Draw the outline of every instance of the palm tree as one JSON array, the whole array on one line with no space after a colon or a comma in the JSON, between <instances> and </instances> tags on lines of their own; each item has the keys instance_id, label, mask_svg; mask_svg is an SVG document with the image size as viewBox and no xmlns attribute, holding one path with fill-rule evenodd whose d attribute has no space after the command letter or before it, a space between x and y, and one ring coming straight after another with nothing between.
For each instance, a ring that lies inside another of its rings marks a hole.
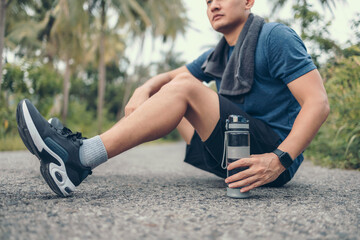
<instances>
[{"instance_id":1,"label":"palm tree","mask_svg":"<svg viewBox=\"0 0 360 240\"><path fill-rule=\"evenodd\" d=\"M152 23L150 27L151 29L151 34L152 38L161 37L165 43L169 39L173 42L179 34L184 34L189 22L189 20L186 15L186 11L182 1L174 0L138 0ZM144 71L144 67L142 65L135 67L135 71L132 77L124 82L125 88L121 109L119 109L118 119L124 115L124 109L128 100L130 99L132 89L143 81ZM132 38L140 38L141 42L138 55L142 52L142 47L146 39L146 35L147 27L144 23L136 25L132 34Z\"/></svg>"},{"instance_id":2,"label":"palm tree","mask_svg":"<svg viewBox=\"0 0 360 240\"><path fill-rule=\"evenodd\" d=\"M154 1L152 0L113 0L109 1L101 0L92 0L89 5L89 9L93 16L100 15L101 22L99 34L99 54L98 77L99 82L98 93L98 105L97 109L98 123L98 131L101 132L102 123L105 88L106 71L104 58L107 51L105 47L107 39L105 33L109 26L107 21L110 10L117 12L117 19L113 31L117 31L120 29L129 32L131 39L140 38L143 42L145 39L145 34L149 27L152 27L152 37L163 36L165 41L167 37L175 38L177 32L182 31L183 33L188 22L186 17L184 15L184 8L181 1L169 0ZM129 92L129 88L131 88L132 84L128 83L125 92Z\"/></svg>"},{"instance_id":3,"label":"palm tree","mask_svg":"<svg viewBox=\"0 0 360 240\"><path fill-rule=\"evenodd\" d=\"M119 25L120 20L123 15L126 19L126 22L131 25L135 25L135 22L139 20L134 18L134 13L135 14L141 17L140 20L146 22L146 24L150 24L150 20L148 19L141 6L134 0L113 0L109 1L103 0L89 0L89 11L92 18L97 18L95 17L100 16L100 27L98 31L98 42L99 40L98 49L98 104L97 108L98 128L98 132L101 132L103 115L103 109L105 92L106 82L106 62L105 57L106 53L113 49L106 49L106 42L107 40L106 33L109 28L108 20L109 16L109 10L115 10L118 14L117 19L118 19L114 29L112 30L116 32Z\"/></svg>"},{"instance_id":4,"label":"palm tree","mask_svg":"<svg viewBox=\"0 0 360 240\"><path fill-rule=\"evenodd\" d=\"M29 12L36 13L31 16L24 10L24 21L15 19L14 27L9 32L8 38L9 46L22 56L34 56L39 59L47 59L49 63L55 67L65 66L64 77L62 119L66 121L69 98L70 79L78 69L89 62L98 63L98 79L99 83L98 94L98 116L99 130L101 130L104 100L106 72L105 66L110 62L114 62L118 64L123 55L125 47L125 39L141 39L145 41L146 32L151 32L151 37L163 37L164 41L175 38L178 32L184 32L188 21L184 14L185 10L181 1L169 0L161 0L157 1L151 0L79 0L75 1L65 0L54 1L50 0L4 0L14 3L22 2L32 4ZM14 7L20 7L24 5L10 4ZM108 22L111 17L113 22ZM37 55L40 49L41 55Z\"/></svg>"},{"instance_id":5,"label":"palm tree","mask_svg":"<svg viewBox=\"0 0 360 240\"><path fill-rule=\"evenodd\" d=\"M174 41L179 34L184 34L187 27L188 27L189 21L186 15L186 10L184 5L182 1L176 0L141 0L145 3L144 8L151 20L152 24L151 29L152 27L153 36L163 36L163 41L167 41L168 37L169 38Z\"/></svg>"},{"instance_id":6,"label":"palm tree","mask_svg":"<svg viewBox=\"0 0 360 240\"><path fill-rule=\"evenodd\" d=\"M86 42L87 33L89 28L87 14L83 7L84 0L71 1L67 0L59 0L56 6L52 10L48 12L48 22L51 18L55 19L48 38L46 46L46 54L52 58L56 59L57 61L65 63L64 79L63 84L63 94L62 119L65 123L67 117L69 101L70 80L76 68L87 60L82 56L85 53L84 44L82 43Z\"/></svg>"}]
</instances>

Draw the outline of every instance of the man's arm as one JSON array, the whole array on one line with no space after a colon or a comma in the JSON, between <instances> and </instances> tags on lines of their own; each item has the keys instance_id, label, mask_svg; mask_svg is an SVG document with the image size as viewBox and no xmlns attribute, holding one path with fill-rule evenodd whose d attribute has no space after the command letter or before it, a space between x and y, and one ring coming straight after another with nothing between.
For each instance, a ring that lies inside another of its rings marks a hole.
<instances>
[{"instance_id":1,"label":"man's arm","mask_svg":"<svg viewBox=\"0 0 360 240\"><path fill-rule=\"evenodd\" d=\"M325 89L320 75L318 70L314 70L287 84L290 90L301 106L301 110L297 116L291 131L287 138L282 142L278 148L284 152L288 152L293 159L297 157L310 143L329 114L329 106ZM232 176L224 180L228 183L232 183L228 187L243 187L240 191L245 192L262 185L274 181L285 169L280 162L278 157L273 153L264 153L266 154L254 155L249 158L243 158L227 166L229 170L240 167L249 167L248 169Z\"/></svg>"},{"instance_id":2,"label":"man's arm","mask_svg":"<svg viewBox=\"0 0 360 240\"><path fill-rule=\"evenodd\" d=\"M141 86L136 89L125 108L125 114L126 118L128 116L143 103L154 94L160 90L162 86L163 86L169 82L173 79L179 74L184 73L189 73L188 68L187 70L186 66L182 66L182 67L176 69L165 73L160 74L154 77L153 77L147 81Z\"/></svg>"},{"instance_id":3,"label":"man's arm","mask_svg":"<svg viewBox=\"0 0 360 240\"><path fill-rule=\"evenodd\" d=\"M287 138L282 142L278 148L284 152L288 152L293 159L300 155L310 143L328 116L330 110L326 92L320 75L318 70L314 70L294 81L293 81L288 84L289 89L302 107L295 121L291 131Z\"/></svg>"}]
</instances>

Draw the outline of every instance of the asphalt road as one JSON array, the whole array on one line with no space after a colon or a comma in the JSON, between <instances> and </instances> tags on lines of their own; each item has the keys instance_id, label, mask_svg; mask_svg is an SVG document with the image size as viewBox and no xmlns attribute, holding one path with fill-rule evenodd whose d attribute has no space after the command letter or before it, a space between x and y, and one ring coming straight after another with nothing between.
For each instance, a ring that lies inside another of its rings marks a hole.
<instances>
[{"instance_id":1,"label":"asphalt road","mask_svg":"<svg viewBox=\"0 0 360 240\"><path fill-rule=\"evenodd\" d=\"M251 199L233 199L226 197L225 185L222 179L188 165L182 161L185 147L184 143L157 145L143 145L129 151L98 167L77 189L72 197L64 199L53 194L40 175L38 160L28 152L0 152L0 239L189 239L360 239L360 172L317 167L308 162L304 163L293 180L283 188L260 188L252 191Z\"/></svg>"}]
</instances>

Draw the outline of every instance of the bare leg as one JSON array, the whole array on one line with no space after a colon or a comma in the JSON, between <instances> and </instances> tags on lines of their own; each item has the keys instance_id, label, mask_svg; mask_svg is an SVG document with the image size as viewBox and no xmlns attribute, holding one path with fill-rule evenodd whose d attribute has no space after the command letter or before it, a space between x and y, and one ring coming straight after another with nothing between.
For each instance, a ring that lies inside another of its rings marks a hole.
<instances>
[{"instance_id":1,"label":"bare leg","mask_svg":"<svg viewBox=\"0 0 360 240\"><path fill-rule=\"evenodd\" d=\"M122 119L120 123L114 125L111 129L100 135L108 154L109 159L110 158L144 142L150 141L166 135L178 126L181 120L185 117L197 131L202 140L206 140L210 135L219 119L219 103L217 94L213 91L204 85L190 74L185 73L180 75L161 88L161 90L150 98L138 108L133 113L127 117Z\"/></svg>"},{"instance_id":2,"label":"bare leg","mask_svg":"<svg viewBox=\"0 0 360 240\"><path fill-rule=\"evenodd\" d=\"M190 144L192 138L194 134L194 128L189 121L185 118L183 118L177 127L177 129L182 137L188 145L189 144Z\"/></svg>"}]
</instances>

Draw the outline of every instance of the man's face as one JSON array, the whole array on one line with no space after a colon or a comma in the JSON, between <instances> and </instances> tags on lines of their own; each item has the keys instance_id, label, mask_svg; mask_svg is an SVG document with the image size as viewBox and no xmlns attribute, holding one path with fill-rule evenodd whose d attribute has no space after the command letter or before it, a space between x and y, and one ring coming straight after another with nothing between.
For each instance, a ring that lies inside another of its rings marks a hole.
<instances>
[{"instance_id":1,"label":"man's face","mask_svg":"<svg viewBox=\"0 0 360 240\"><path fill-rule=\"evenodd\" d=\"M249 10L249 6L247 4L249 0L205 0L207 4L207 15L211 24L213 29L224 34L228 33L234 30L246 20L247 16L246 12Z\"/></svg>"}]
</instances>

